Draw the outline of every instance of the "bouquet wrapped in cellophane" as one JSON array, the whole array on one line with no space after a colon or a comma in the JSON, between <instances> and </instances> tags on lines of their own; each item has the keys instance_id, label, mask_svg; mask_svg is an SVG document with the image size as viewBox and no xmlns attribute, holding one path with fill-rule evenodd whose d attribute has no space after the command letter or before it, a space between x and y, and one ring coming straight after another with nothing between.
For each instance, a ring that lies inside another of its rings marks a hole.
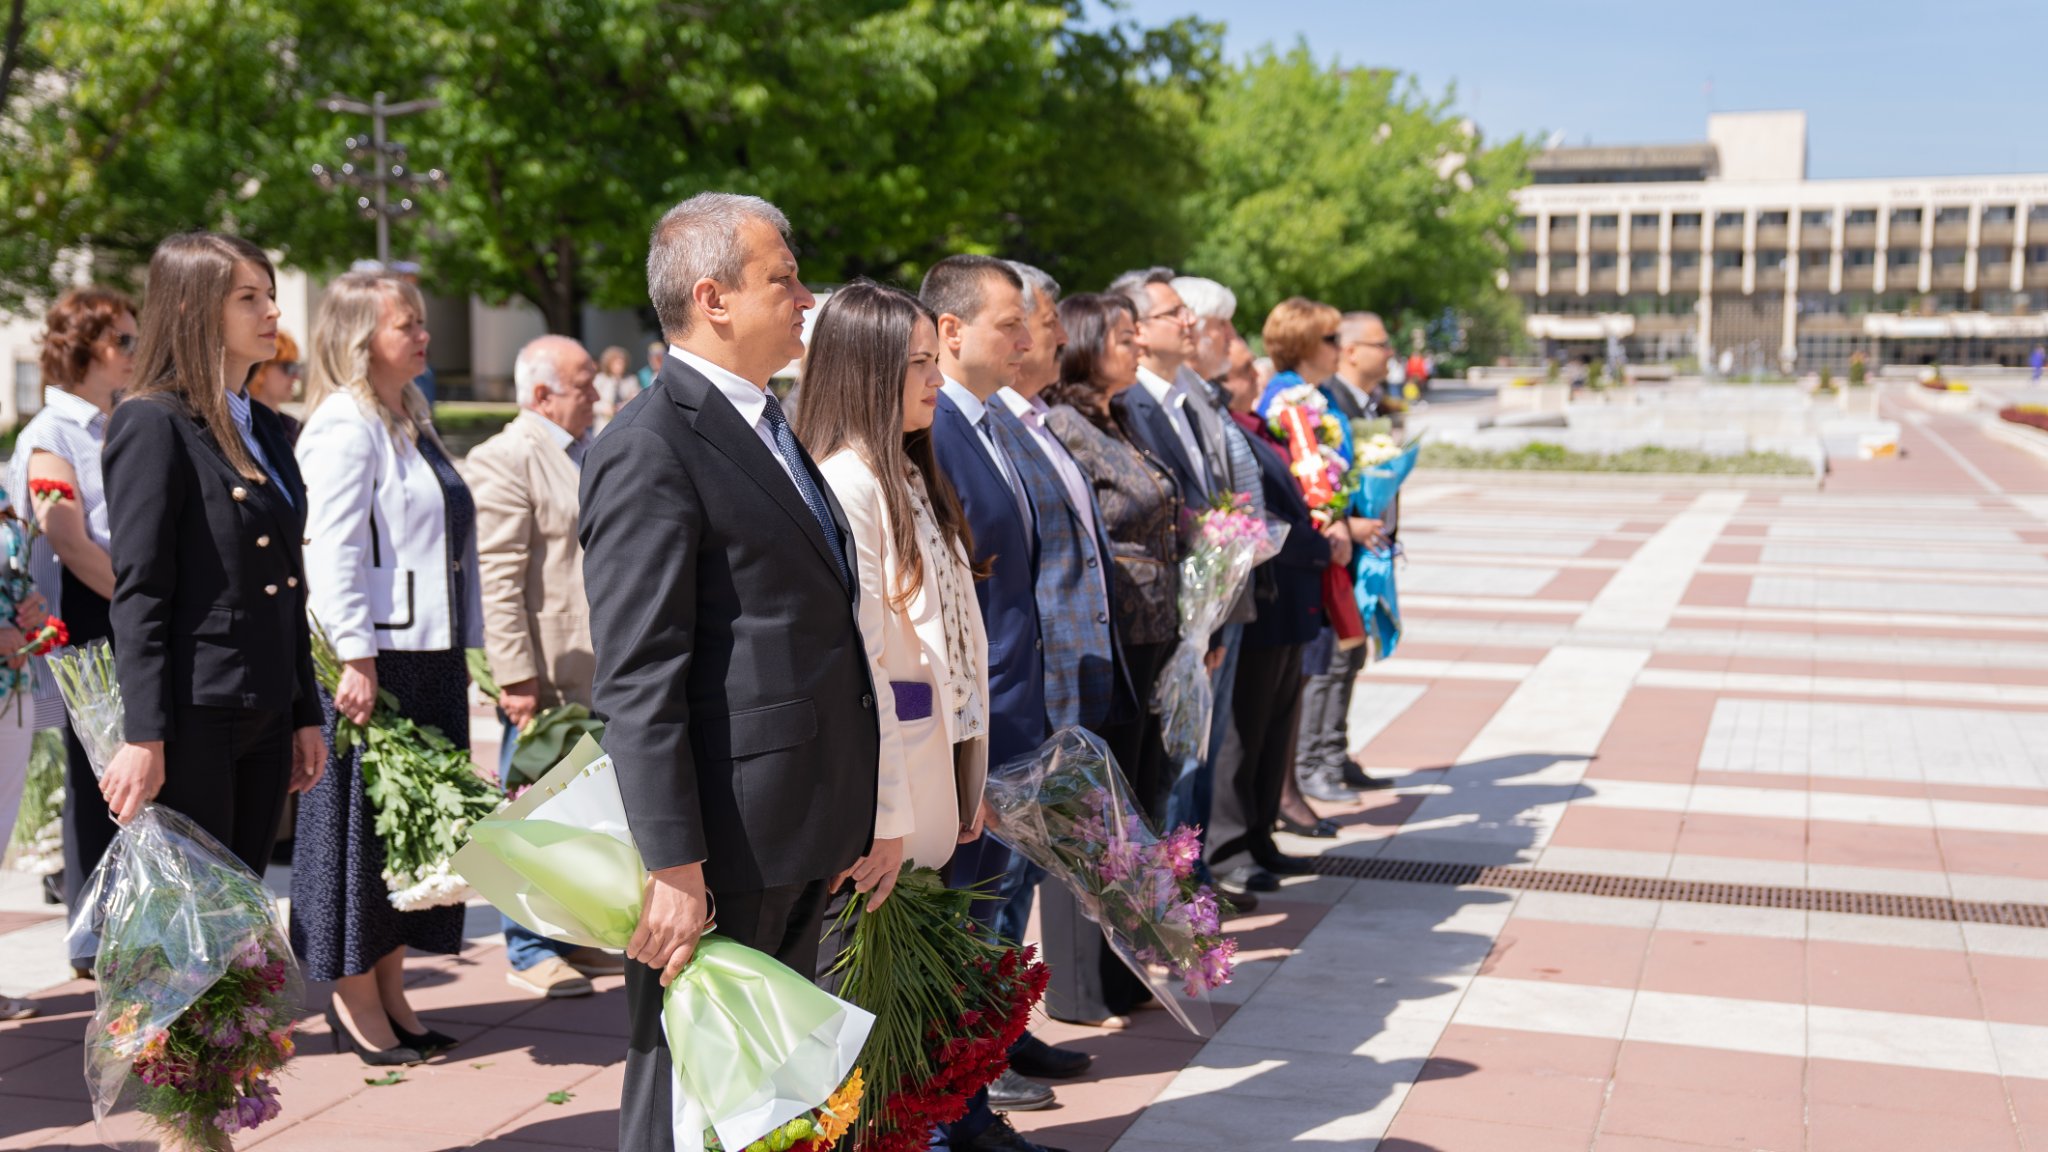
<instances>
[{"instance_id":1,"label":"bouquet wrapped in cellophane","mask_svg":"<svg viewBox=\"0 0 2048 1152\"><path fill-rule=\"evenodd\" d=\"M541 710L520 727L516 737L514 754L501 782L508 793L517 794L564 758L577 741L586 735L602 743L605 726L582 705L572 702ZM483 649L467 649L466 656L471 679L495 704L501 693Z\"/></svg>"},{"instance_id":2,"label":"bouquet wrapped in cellophane","mask_svg":"<svg viewBox=\"0 0 2048 1152\"><path fill-rule=\"evenodd\" d=\"M271 1079L293 1054L292 1036L302 992L300 974L278 906L259 878L208 833L177 812L152 802L119 833L89 880L67 936L71 956L94 955L97 1006L87 1028L85 1070L100 1137L111 1146L217 1150L231 1147L231 1136L276 1118L280 1106ZM75 730L100 775L122 743L121 701L109 646L101 642L50 660Z\"/></svg>"},{"instance_id":3,"label":"bouquet wrapped in cellophane","mask_svg":"<svg viewBox=\"0 0 2048 1152\"><path fill-rule=\"evenodd\" d=\"M1287 446L1291 472L1318 525L1325 527L1347 517L1357 481L1348 429L1331 408L1322 390L1291 373L1283 374L1296 382L1275 392L1261 410L1271 433ZM1353 595L1351 574L1345 566L1333 563L1324 570L1322 606L1340 649L1348 651L1366 642L1365 625Z\"/></svg>"},{"instance_id":4,"label":"bouquet wrapped in cellophane","mask_svg":"<svg viewBox=\"0 0 2048 1152\"><path fill-rule=\"evenodd\" d=\"M1386 433L1359 442L1357 452L1359 482L1356 504L1361 515L1380 520L1387 525L1380 547L1358 549L1354 562L1354 596L1374 647L1373 658L1382 661L1395 653L1402 631L1395 568L1396 560L1404 553L1401 544L1391 539L1399 489L1413 470L1419 455L1420 440L1402 447Z\"/></svg>"},{"instance_id":5,"label":"bouquet wrapped in cellophane","mask_svg":"<svg viewBox=\"0 0 2048 1152\"><path fill-rule=\"evenodd\" d=\"M395 696L380 687L369 723L361 727L336 712L333 754L343 756L360 745L365 792L375 811L374 829L387 852L383 876L391 905L402 912L466 903L470 889L452 869L451 859L464 842L467 829L494 810L501 799L496 788L477 773L469 752L456 746L438 729L416 723L400 714ZM330 697L336 692L344 668L324 629L314 620L312 638L316 678Z\"/></svg>"},{"instance_id":6,"label":"bouquet wrapped in cellophane","mask_svg":"<svg viewBox=\"0 0 2048 1152\"><path fill-rule=\"evenodd\" d=\"M1068 886L1086 915L1100 925L1111 948L1190 1032L1205 1036L1214 1029L1206 993L1230 981L1237 942L1221 934L1219 901L1212 889L1193 878L1201 847L1196 829L1183 825L1161 838L1134 803L1131 791L1111 753L1098 736L1076 727L1065 727L1030 755L1018 757L990 771L986 794L994 814L992 829L1004 842Z\"/></svg>"},{"instance_id":7,"label":"bouquet wrapped in cellophane","mask_svg":"<svg viewBox=\"0 0 2048 1152\"><path fill-rule=\"evenodd\" d=\"M1195 519L1191 552L1182 562L1179 601L1181 623L1180 640L1160 674L1154 690L1153 704L1160 714L1163 740L1169 761L1177 763L1206 756L1214 702L1213 686L1203 662L1211 637L1244 588L1253 568L1278 553L1290 528L1285 523L1269 522L1250 508L1248 498L1233 494Z\"/></svg>"},{"instance_id":8,"label":"bouquet wrapped in cellophane","mask_svg":"<svg viewBox=\"0 0 2048 1152\"><path fill-rule=\"evenodd\" d=\"M715 934L702 936L692 960L663 993L663 1024L674 1071L671 1120L676 1148L817 1152L830 1148L858 1116L862 1082L856 1063L875 1020L869 1013L820 989L772 957ZM469 842L453 857L456 872L506 915L542 936L588 946L624 949L638 924L647 874L630 832L612 762L587 736L524 794L469 830Z\"/></svg>"},{"instance_id":9,"label":"bouquet wrapped in cellophane","mask_svg":"<svg viewBox=\"0 0 2048 1152\"><path fill-rule=\"evenodd\" d=\"M1031 1011L1043 995L1049 972L1030 949L987 940L968 915L974 901L994 898L984 891L950 889L935 869L906 866L882 907L867 912L865 898L849 899L832 929L845 943L829 974L842 996L875 1014L876 1023L863 1058L871 1091L880 1097L857 1121L852 1146L862 1152L921 1152L930 1145L933 1128L962 1118L972 1095L995 1080L1007 1066L1009 1049L1025 1031Z\"/></svg>"}]
</instances>

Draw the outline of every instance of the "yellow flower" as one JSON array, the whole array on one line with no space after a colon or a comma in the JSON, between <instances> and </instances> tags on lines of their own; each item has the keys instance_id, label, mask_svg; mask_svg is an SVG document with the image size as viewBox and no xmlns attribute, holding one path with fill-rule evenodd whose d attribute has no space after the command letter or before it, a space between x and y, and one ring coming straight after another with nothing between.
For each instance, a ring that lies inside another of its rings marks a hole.
<instances>
[{"instance_id":1,"label":"yellow flower","mask_svg":"<svg viewBox=\"0 0 2048 1152\"><path fill-rule=\"evenodd\" d=\"M842 1086L833 1094L819 1111L817 1119L818 1138L828 1145L836 1141L847 1132L858 1117L860 1099L863 1092L862 1070L856 1068Z\"/></svg>"}]
</instances>

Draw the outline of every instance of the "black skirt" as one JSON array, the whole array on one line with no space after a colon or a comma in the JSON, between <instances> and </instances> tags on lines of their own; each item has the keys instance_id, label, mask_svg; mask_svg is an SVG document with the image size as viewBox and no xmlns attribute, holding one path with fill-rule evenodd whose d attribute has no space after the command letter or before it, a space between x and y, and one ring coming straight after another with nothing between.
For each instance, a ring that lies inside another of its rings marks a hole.
<instances>
[{"instance_id":1,"label":"black skirt","mask_svg":"<svg viewBox=\"0 0 2048 1152\"><path fill-rule=\"evenodd\" d=\"M374 829L375 812L366 796L359 747L344 757L331 755L323 781L299 799L292 876L291 941L310 981L328 981L369 971L378 960L402 946L429 953L458 954L463 942L465 910L461 905L410 912L393 909L383 875L386 857L383 842ZM469 747L466 655L459 649L430 652L381 651L376 660L379 687L396 696L401 713L416 723L437 728L459 748ZM332 747L336 713L331 697L323 690L324 732Z\"/></svg>"}]
</instances>

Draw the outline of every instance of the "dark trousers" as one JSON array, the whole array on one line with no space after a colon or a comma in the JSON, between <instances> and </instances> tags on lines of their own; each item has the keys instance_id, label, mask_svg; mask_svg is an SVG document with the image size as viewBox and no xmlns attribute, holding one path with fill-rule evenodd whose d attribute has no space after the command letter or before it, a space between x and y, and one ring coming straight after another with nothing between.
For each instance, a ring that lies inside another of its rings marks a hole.
<instances>
[{"instance_id":1,"label":"dark trousers","mask_svg":"<svg viewBox=\"0 0 2048 1152\"><path fill-rule=\"evenodd\" d=\"M1321 770L1341 771L1349 756L1348 714L1357 677L1366 660L1367 647L1362 645L1347 651L1337 650L1332 643L1329 667L1307 678L1302 694L1302 708L1296 752L1296 770L1304 777Z\"/></svg>"},{"instance_id":2,"label":"dark trousers","mask_svg":"<svg viewBox=\"0 0 2048 1152\"><path fill-rule=\"evenodd\" d=\"M260 878L269 863L290 781L293 732L289 710L261 711L233 708L195 706L177 711L174 738L165 741L165 783L155 802L183 814L222 843Z\"/></svg>"},{"instance_id":3,"label":"dark trousers","mask_svg":"<svg viewBox=\"0 0 2048 1152\"><path fill-rule=\"evenodd\" d=\"M63 892L66 909L75 914L85 886L118 832L99 790L96 776L83 746L72 731L68 718L62 732L66 754L65 799L63 805ZM74 646L82 648L94 640L111 640L109 604L65 569L61 573L60 607ZM75 966L90 966L93 957L71 957Z\"/></svg>"},{"instance_id":4,"label":"dark trousers","mask_svg":"<svg viewBox=\"0 0 2048 1152\"><path fill-rule=\"evenodd\" d=\"M1240 659L1233 703L1236 738L1228 741L1218 762L1217 787L1232 787L1246 817L1246 832L1227 843L1212 847L1211 863L1248 851L1255 863L1266 864L1281 856L1273 840L1283 781L1293 771L1296 729L1299 720L1302 684L1301 645L1272 647L1245 647Z\"/></svg>"},{"instance_id":5,"label":"dark trousers","mask_svg":"<svg viewBox=\"0 0 2048 1152\"><path fill-rule=\"evenodd\" d=\"M619 1149L623 1152L675 1152L671 1115L673 1067L662 1029L660 972L628 958L624 975L630 1031L621 1105ZM770 955L801 974L815 975L819 967L820 938L828 896L826 880L753 891L713 892L718 934Z\"/></svg>"},{"instance_id":6,"label":"dark trousers","mask_svg":"<svg viewBox=\"0 0 2048 1152\"><path fill-rule=\"evenodd\" d=\"M1156 829L1166 818L1167 801L1179 773L1180 764L1168 764L1159 714L1151 705L1152 694L1160 672L1175 647L1170 643L1124 646L1124 650L1132 681L1143 703L1138 716L1127 722L1104 726L1100 732L1143 812Z\"/></svg>"}]
</instances>

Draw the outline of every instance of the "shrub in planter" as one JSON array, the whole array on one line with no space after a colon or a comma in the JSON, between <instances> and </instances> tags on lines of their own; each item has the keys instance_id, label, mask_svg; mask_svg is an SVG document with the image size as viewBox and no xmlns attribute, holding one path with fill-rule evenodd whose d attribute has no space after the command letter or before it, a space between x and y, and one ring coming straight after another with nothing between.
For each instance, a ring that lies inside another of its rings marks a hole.
<instances>
[{"instance_id":1,"label":"shrub in planter","mask_svg":"<svg viewBox=\"0 0 2048 1152\"><path fill-rule=\"evenodd\" d=\"M2048 407L2037 405L2017 405L2006 407L1999 412L2000 420L2048 431Z\"/></svg>"}]
</instances>

